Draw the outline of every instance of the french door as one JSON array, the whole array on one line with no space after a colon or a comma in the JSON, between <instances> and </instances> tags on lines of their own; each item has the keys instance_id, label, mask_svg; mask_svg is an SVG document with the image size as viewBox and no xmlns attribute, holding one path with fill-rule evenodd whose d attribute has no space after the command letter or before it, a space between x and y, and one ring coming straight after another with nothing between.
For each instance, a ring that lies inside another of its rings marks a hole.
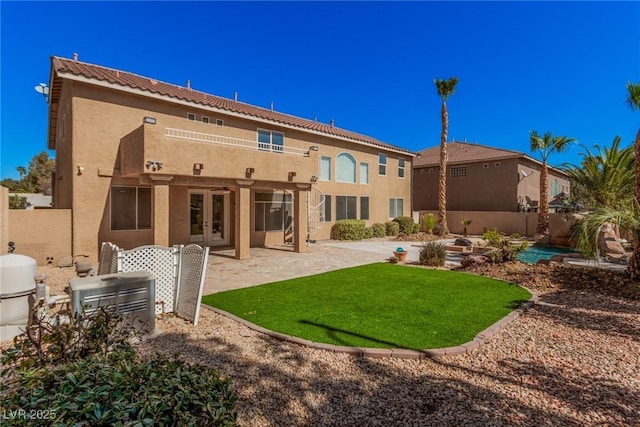
<instances>
[{"instance_id":1,"label":"french door","mask_svg":"<svg viewBox=\"0 0 640 427\"><path fill-rule=\"evenodd\" d=\"M230 214L230 191L193 190L189 190L190 214L190 242L195 243L199 243L205 246L229 246L230 222L229 218Z\"/></svg>"}]
</instances>

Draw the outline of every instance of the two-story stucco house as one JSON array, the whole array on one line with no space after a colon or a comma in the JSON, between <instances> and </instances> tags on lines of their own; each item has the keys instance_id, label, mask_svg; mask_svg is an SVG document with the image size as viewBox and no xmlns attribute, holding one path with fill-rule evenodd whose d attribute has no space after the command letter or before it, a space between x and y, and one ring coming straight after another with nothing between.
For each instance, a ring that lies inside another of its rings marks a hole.
<instances>
[{"instance_id":1,"label":"two-story stucco house","mask_svg":"<svg viewBox=\"0 0 640 427\"><path fill-rule=\"evenodd\" d=\"M541 162L523 153L480 145L475 143L452 141L447 144L447 209L453 211L500 211L504 212L535 211L539 208L540 192L540 176ZM413 209L418 210L438 210L438 190L440 145L419 152L420 157L416 158L413 167ZM563 172L555 168L549 167L548 184L550 200L561 193L568 196L570 192L570 178Z\"/></svg>"},{"instance_id":2,"label":"two-story stucco house","mask_svg":"<svg viewBox=\"0 0 640 427\"><path fill-rule=\"evenodd\" d=\"M292 242L295 251L305 251L307 240L329 239L331 226L338 219L362 219L371 224L411 212L411 168L415 153L370 137L313 120L306 119L194 90L189 83L183 87L128 72L82 62L75 58L51 57L48 146L56 152L56 171L53 188L53 208L72 209L72 254L96 256L101 242L110 241L126 248L147 244L169 245L196 242L203 245L234 247L236 259L249 258L249 247Z\"/></svg>"}]
</instances>

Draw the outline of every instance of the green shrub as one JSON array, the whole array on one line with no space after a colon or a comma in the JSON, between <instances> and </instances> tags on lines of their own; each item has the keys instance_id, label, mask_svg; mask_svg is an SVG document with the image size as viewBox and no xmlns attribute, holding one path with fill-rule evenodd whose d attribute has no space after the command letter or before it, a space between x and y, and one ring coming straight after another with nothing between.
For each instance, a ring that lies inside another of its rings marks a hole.
<instances>
[{"instance_id":1,"label":"green shrub","mask_svg":"<svg viewBox=\"0 0 640 427\"><path fill-rule=\"evenodd\" d=\"M366 230L365 222L361 220L348 219L346 220L341 220L337 221L332 227L331 232L331 238L337 240L362 240L365 235L365 228Z\"/></svg>"},{"instance_id":2,"label":"green shrub","mask_svg":"<svg viewBox=\"0 0 640 427\"><path fill-rule=\"evenodd\" d=\"M515 233L508 237L501 235L502 239L496 245L492 244L490 245L497 248L485 254L492 263L501 263L516 260L519 253L525 250L529 247L529 243L525 240L521 240L521 235ZM490 237L495 238L494 236L490 235ZM517 240L520 242L515 243Z\"/></svg>"},{"instance_id":3,"label":"green shrub","mask_svg":"<svg viewBox=\"0 0 640 427\"><path fill-rule=\"evenodd\" d=\"M413 224L412 234L419 234L420 232L420 224L416 223Z\"/></svg>"},{"instance_id":4,"label":"green shrub","mask_svg":"<svg viewBox=\"0 0 640 427\"><path fill-rule=\"evenodd\" d=\"M490 230L486 230L483 234L483 239L487 240L490 246L498 248L501 247L502 241L504 240L505 234L501 233L495 229L488 229Z\"/></svg>"},{"instance_id":5,"label":"green shrub","mask_svg":"<svg viewBox=\"0 0 640 427\"><path fill-rule=\"evenodd\" d=\"M414 222L412 218L404 216L400 216L393 219L393 221L398 223L399 225L399 232L405 234L405 235L409 235L413 233L413 228Z\"/></svg>"},{"instance_id":6,"label":"green shrub","mask_svg":"<svg viewBox=\"0 0 640 427\"><path fill-rule=\"evenodd\" d=\"M393 221L389 221L385 223L386 231L386 236L397 236L399 233L399 224Z\"/></svg>"},{"instance_id":7,"label":"green shrub","mask_svg":"<svg viewBox=\"0 0 640 427\"><path fill-rule=\"evenodd\" d=\"M24 334L14 338L14 347L3 350L1 359L0 404L6 414L20 410L30 413L36 412L45 418L40 424L26 417L12 419L12 425L136 425L201 425L236 426L235 398L229 379L221 379L217 371L198 365L191 365L177 359L177 355L172 359L157 355L144 359L138 356L130 340L140 334L132 328L125 319L110 308L101 308L90 315L83 314L73 317L68 324L51 325L45 317L37 317Z\"/></svg>"},{"instance_id":8,"label":"green shrub","mask_svg":"<svg viewBox=\"0 0 640 427\"><path fill-rule=\"evenodd\" d=\"M385 237L386 235L386 228L385 224L377 223L372 225L373 235L373 237L379 238L381 237Z\"/></svg>"},{"instance_id":9,"label":"green shrub","mask_svg":"<svg viewBox=\"0 0 640 427\"><path fill-rule=\"evenodd\" d=\"M374 237L374 232L372 227L367 227L365 228L364 237L362 238L369 239Z\"/></svg>"},{"instance_id":10,"label":"green shrub","mask_svg":"<svg viewBox=\"0 0 640 427\"><path fill-rule=\"evenodd\" d=\"M429 266L445 266L446 256L445 245L441 243L437 242L426 242L420 250L419 259L421 264Z\"/></svg>"},{"instance_id":11,"label":"green shrub","mask_svg":"<svg viewBox=\"0 0 640 427\"><path fill-rule=\"evenodd\" d=\"M425 215L422 215L421 219L422 223L422 229L428 233L429 234L433 234L433 230L437 223L437 218L434 214L430 213Z\"/></svg>"}]
</instances>

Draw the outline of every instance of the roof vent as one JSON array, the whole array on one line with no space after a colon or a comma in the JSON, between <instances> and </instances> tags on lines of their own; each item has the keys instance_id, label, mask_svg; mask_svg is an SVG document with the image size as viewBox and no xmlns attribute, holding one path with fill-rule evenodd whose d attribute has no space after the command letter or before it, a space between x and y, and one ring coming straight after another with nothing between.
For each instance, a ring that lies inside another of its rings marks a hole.
<instances>
[{"instance_id":1,"label":"roof vent","mask_svg":"<svg viewBox=\"0 0 640 427\"><path fill-rule=\"evenodd\" d=\"M333 119L331 119L330 122L330 126L333 128L335 124L335 120Z\"/></svg>"},{"instance_id":2,"label":"roof vent","mask_svg":"<svg viewBox=\"0 0 640 427\"><path fill-rule=\"evenodd\" d=\"M190 92L191 90L191 85L190 80L187 80L187 88Z\"/></svg>"},{"instance_id":3,"label":"roof vent","mask_svg":"<svg viewBox=\"0 0 640 427\"><path fill-rule=\"evenodd\" d=\"M234 95L234 101L237 102L238 100L238 92L235 92Z\"/></svg>"},{"instance_id":4,"label":"roof vent","mask_svg":"<svg viewBox=\"0 0 640 427\"><path fill-rule=\"evenodd\" d=\"M74 51L73 55L73 59L74 61L78 61L78 53L75 53Z\"/></svg>"},{"instance_id":5,"label":"roof vent","mask_svg":"<svg viewBox=\"0 0 640 427\"><path fill-rule=\"evenodd\" d=\"M270 110L273 111L274 111L274 104L273 100L270 104Z\"/></svg>"}]
</instances>

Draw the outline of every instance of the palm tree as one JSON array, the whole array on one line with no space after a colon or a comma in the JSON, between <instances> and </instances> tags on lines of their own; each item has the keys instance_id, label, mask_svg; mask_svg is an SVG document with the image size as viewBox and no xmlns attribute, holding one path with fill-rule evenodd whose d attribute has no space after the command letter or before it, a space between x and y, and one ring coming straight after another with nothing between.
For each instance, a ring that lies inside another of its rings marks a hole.
<instances>
[{"instance_id":1,"label":"palm tree","mask_svg":"<svg viewBox=\"0 0 640 427\"><path fill-rule=\"evenodd\" d=\"M537 230L537 234L548 234L549 230L548 197L548 168L547 161L550 155L555 152L561 153L566 147L575 140L566 136L561 136L555 137L549 132L545 133L541 138L535 130L530 132L530 137L531 151L536 151L540 153L542 160L542 164L540 178L540 200Z\"/></svg>"},{"instance_id":2,"label":"palm tree","mask_svg":"<svg viewBox=\"0 0 640 427\"><path fill-rule=\"evenodd\" d=\"M635 190L634 192L636 203L640 204L640 159L640 135L640 129L639 129L634 143L636 163L635 172ZM626 101L632 110L640 110L640 83L635 83L627 82L627 88L628 92Z\"/></svg>"},{"instance_id":3,"label":"palm tree","mask_svg":"<svg viewBox=\"0 0 640 427\"><path fill-rule=\"evenodd\" d=\"M454 93L458 81L458 77L452 77L446 80L444 79L434 79L438 94L442 99L441 114L442 126L440 150L439 184L438 203L438 209L439 217L438 222L442 228L443 234L447 234L448 230L446 214L446 177L447 155L448 116L446 101L448 97Z\"/></svg>"},{"instance_id":4,"label":"palm tree","mask_svg":"<svg viewBox=\"0 0 640 427\"><path fill-rule=\"evenodd\" d=\"M604 224L611 224L618 227L621 233L628 233L633 240L633 251L629 260L626 271L632 280L640 279L640 210L637 209L637 204L633 203L624 208L618 209L602 208L598 208L592 212L574 226L572 233L572 239L576 244L577 248L586 256L598 260L599 258L599 238L600 232Z\"/></svg>"},{"instance_id":5,"label":"palm tree","mask_svg":"<svg viewBox=\"0 0 640 427\"><path fill-rule=\"evenodd\" d=\"M570 164L563 164L562 169L571 177L571 199L584 203L589 208L603 207L608 208L621 208L628 205L632 200L634 189L634 153L632 145L620 150L621 137L616 136L609 148L595 145L596 153L583 146L585 152L581 153L582 159L580 165Z\"/></svg>"},{"instance_id":6,"label":"palm tree","mask_svg":"<svg viewBox=\"0 0 640 427\"><path fill-rule=\"evenodd\" d=\"M19 172L20 180L24 179L23 178L23 177L27 172L26 168L23 166L19 166L15 169Z\"/></svg>"}]
</instances>

